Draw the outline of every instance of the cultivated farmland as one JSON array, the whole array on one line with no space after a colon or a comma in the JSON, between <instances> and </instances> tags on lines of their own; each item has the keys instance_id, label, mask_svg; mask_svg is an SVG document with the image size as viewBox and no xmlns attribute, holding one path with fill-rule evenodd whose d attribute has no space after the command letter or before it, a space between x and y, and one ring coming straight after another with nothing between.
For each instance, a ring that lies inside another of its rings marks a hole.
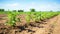
<instances>
[{"instance_id":1,"label":"cultivated farmland","mask_svg":"<svg viewBox=\"0 0 60 34\"><path fill-rule=\"evenodd\" d=\"M34 12L36 11L29 12L25 12L21 11L23 12L11 11L0 11L0 34L60 34L60 26L59 28L60 24L59 26L60 22L59 24L60 20L60 12L56 11L58 12L49 11L45 11L47 12L42 11L36 12L38 11ZM59 31L59 32L58 33L58 31Z\"/></svg>"}]
</instances>

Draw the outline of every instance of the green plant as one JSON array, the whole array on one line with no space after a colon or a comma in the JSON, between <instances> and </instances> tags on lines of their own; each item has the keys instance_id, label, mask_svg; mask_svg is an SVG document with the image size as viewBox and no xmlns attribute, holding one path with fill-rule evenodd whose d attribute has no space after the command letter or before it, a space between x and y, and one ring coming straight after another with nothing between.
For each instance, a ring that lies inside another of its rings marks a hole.
<instances>
[{"instance_id":1,"label":"green plant","mask_svg":"<svg viewBox=\"0 0 60 34\"><path fill-rule=\"evenodd\" d=\"M26 19L28 25L30 22L30 16L28 15L26 15L25 19Z\"/></svg>"}]
</instances>

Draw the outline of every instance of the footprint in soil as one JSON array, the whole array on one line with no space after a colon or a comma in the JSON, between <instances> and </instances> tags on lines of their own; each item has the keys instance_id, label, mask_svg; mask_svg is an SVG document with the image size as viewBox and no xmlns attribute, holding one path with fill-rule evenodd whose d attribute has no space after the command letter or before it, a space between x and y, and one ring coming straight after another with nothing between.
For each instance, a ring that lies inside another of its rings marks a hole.
<instances>
[{"instance_id":1,"label":"footprint in soil","mask_svg":"<svg viewBox=\"0 0 60 34\"><path fill-rule=\"evenodd\" d=\"M52 34L53 32L54 26L52 25L50 25L51 29L50 27L49 32L48 34Z\"/></svg>"},{"instance_id":2,"label":"footprint in soil","mask_svg":"<svg viewBox=\"0 0 60 34\"><path fill-rule=\"evenodd\" d=\"M29 30L27 31L32 33L31 34L35 33L35 31Z\"/></svg>"},{"instance_id":3,"label":"footprint in soil","mask_svg":"<svg viewBox=\"0 0 60 34\"><path fill-rule=\"evenodd\" d=\"M36 31L33 31L29 29L28 28L28 32L33 32L34 33Z\"/></svg>"},{"instance_id":4,"label":"footprint in soil","mask_svg":"<svg viewBox=\"0 0 60 34\"><path fill-rule=\"evenodd\" d=\"M0 34L4 34L5 33L0 33Z\"/></svg>"},{"instance_id":5,"label":"footprint in soil","mask_svg":"<svg viewBox=\"0 0 60 34\"><path fill-rule=\"evenodd\" d=\"M26 27L22 26L17 28L21 29L21 31L20 32L26 29L24 28Z\"/></svg>"},{"instance_id":6,"label":"footprint in soil","mask_svg":"<svg viewBox=\"0 0 60 34\"><path fill-rule=\"evenodd\" d=\"M47 33L50 34L52 33Z\"/></svg>"},{"instance_id":7,"label":"footprint in soil","mask_svg":"<svg viewBox=\"0 0 60 34\"><path fill-rule=\"evenodd\" d=\"M34 27L43 28L45 26L40 26L40 24L38 23L34 23L36 24L30 24L30 26Z\"/></svg>"}]
</instances>

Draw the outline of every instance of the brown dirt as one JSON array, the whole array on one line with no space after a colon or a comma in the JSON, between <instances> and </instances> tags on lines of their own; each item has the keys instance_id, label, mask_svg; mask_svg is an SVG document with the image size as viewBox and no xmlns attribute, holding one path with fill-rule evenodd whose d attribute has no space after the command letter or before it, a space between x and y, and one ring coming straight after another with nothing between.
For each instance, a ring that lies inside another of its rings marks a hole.
<instances>
[{"instance_id":1,"label":"brown dirt","mask_svg":"<svg viewBox=\"0 0 60 34\"><path fill-rule=\"evenodd\" d=\"M17 23L17 26L14 26L14 27L8 27L3 24L0 23L0 34L60 34L60 15L56 16L50 19L48 19L48 21L40 22L39 23L37 22L37 23L32 23L27 26L25 25L24 24L26 24L26 21L24 19L26 19L24 18L25 17L25 15L22 16L21 14L20 16L18 15L18 17L17 18L21 18L22 21L22 23L19 22L19 23ZM21 25L20 24L22 24L23 23L23 26ZM1 20L0 21L2 22ZM19 24L19 25L18 25Z\"/></svg>"},{"instance_id":2,"label":"brown dirt","mask_svg":"<svg viewBox=\"0 0 60 34\"><path fill-rule=\"evenodd\" d=\"M56 17L54 17L45 22L43 24L40 23L40 24L39 23L35 23L35 26L34 25L30 25L28 28L26 28L26 30L24 30L21 32L17 34L60 34L60 27L59 27L60 25L59 24L60 24L60 15L57 16ZM45 23L47 23L46 25ZM37 24L38 26L36 26ZM38 26L40 26L38 27ZM28 30L26 31L26 30Z\"/></svg>"},{"instance_id":3,"label":"brown dirt","mask_svg":"<svg viewBox=\"0 0 60 34\"><path fill-rule=\"evenodd\" d=\"M7 22L8 20L8 18L6 14L0 14L0 25L2 23L3 24Z\"/></svg>"},{"instance_id":4,"label":"brown dirt","mask_svg":"<svg viewBox=\"0 0 60 34\"><path fill-rule=\"evenodd\" d=\"M16 26L24 26L26 23L25 16L27 15L22 14L21 15L17 15L16 19L17 18L21 21L16 21Z\"/></svg>"}]
</instances>

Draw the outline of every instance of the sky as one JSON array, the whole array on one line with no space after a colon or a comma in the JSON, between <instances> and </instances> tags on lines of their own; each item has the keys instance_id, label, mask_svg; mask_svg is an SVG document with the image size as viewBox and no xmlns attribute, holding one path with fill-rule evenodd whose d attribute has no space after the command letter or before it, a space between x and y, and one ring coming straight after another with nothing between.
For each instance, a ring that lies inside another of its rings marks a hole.
<instances>
[{"instance_id":1,"label":"sky","mask_svg":"<svg viewBox=\"0 0 60 34\"><path fill-rule=\"evenodd\" d=\"M52 10L55 11L59 11L60 9L60 0L0 0L0 8L2 9L9 10L7 9L12 10L17 10L21 9L27 11L33 8L39 11L48 11Z\"/></svg>"}]
</instances>

